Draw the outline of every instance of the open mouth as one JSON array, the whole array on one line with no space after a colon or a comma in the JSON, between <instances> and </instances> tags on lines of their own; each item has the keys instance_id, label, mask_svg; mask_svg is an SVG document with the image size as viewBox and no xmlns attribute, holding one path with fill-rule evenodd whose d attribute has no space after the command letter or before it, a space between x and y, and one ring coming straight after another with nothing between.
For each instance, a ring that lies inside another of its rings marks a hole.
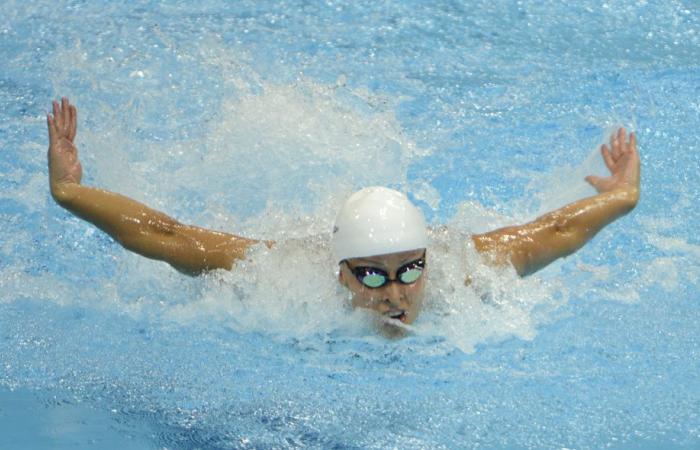
<instances>
[{"instance_id":1,"label":"open mouth","mask_svg":"<svg viewBox=\"0 0 700 450\"><path fill-rule=\"evenodd\" d=\"M406 323L407 319L407 317L405 311L401 310L396 310L398 311L391 311L385 314L388 317L392 319L401 321L402 323Z\"/></svg>"}]
</instances>

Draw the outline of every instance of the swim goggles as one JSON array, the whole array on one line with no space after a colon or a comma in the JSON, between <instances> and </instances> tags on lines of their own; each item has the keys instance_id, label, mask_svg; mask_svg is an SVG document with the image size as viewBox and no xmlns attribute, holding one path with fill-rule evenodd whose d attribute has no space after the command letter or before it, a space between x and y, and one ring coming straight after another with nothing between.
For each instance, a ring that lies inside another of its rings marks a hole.
<instances>
[{"instance_id":1,"label":"swim goggles","mask_svg":"<svg viewBox=\"0 0 700 450\"><path fill-rule=\"evenodd\" d=\"M398 268L396 274L396 278L391 279L385 270L373 267L363 266L352 267L346 259L344 261L360 283L367 287L374 289L383 287L390 282L399 282L406 285L415 283L419 280L423 273L425 265L425 253L421 258L407 263Z\"/></svg>"}]
</instances>

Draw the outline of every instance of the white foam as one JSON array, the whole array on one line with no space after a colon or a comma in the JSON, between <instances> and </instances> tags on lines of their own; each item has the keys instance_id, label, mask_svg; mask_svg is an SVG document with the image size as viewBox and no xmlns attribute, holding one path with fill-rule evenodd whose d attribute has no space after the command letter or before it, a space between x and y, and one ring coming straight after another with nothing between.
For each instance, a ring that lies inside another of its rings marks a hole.
<instances>
[{"instance_id":1,"label":"white foam","mask_svg":"<svg viewBox=\"0 0 700 450\"><path fill-rule=\"evenodd\" d=\"M247 259L238 263L235 270L216 272L204 278L193 298L185 302L163 306L161 310L167 320L174 320L182 324L209 322L232 328L240 332L255 332L300 338L344 330L351 335L373 333L371 317L361 311L352 311L349 306L349 293L337 283L326 236L316 236L301 240L293 239L277 243L272 250L261 244L250 251ZM441 336L464 351L472 352L477 344L511 338L533 339L537 326L547 315L546 310L559 306L552 298L552 286L535 278L520 279L512 269L494 269L482 264L465 233L441 230L434 233L429 253L428 291L425 309L417 322L409 330L419 336ZM468 274L472 284L464 284Z\"/></svg>"},{"instance_id":2,"label":"white foam","mask_svg":"<svg viewBox=\"0 0 700 450\"><path fill-rule=\"evenodd\" d=\"M142 78L126 71L121 82L125 101L117 105L86 105L93 123L111 125L80 129L84 166L96 183L142 200L152 206L198 225L278 241L272 251L260 244L231 273L215 273L198 280L188 280L165 265L130 255L117 257L117 279L101 281L103 289L123 312L185 323L207 321L240 330L299 336L356 328L366 331L364 314L350 312L346 294L337 283L326 237L338 204L350 192L359 187L378 184L414 190L417 199L436 209L441 203L439 192L424 180L407 180L408 167L428 154L409 138L394 114L396 99L349 87L347 78L329 86L300 75L291 83L262 78L249 63L250 56L207 39L198 47L178 50L182 58L205 72L218 74L230 93L209 109L201 135L163 141L142 137L133 125L154 126L165 124L176 130L178 116L170 114L171 103L162 91L143 92L133 81ZM499 215L474 202L461 204L448 229L435 229L429 254L429 284L426 310L412 329L416 334L447 337L450 343L470 353L480 343L515 337L532 340L539 324L548 319L548 312L565 302L567 293L557 285L534 277L520 279L511 268L491 268L482 264L471 243L469 232L479 232L518 222L519 217ZM75 62L73 69L87 72L85 78L98 79L113 61L87 61L79 46L58 56ZM146 112L161 101L166 115L153 117ZM138 71L158 77L159 67L138 66ZM519 207L516 214L530 214L529 208ZM564 201L559 196L542 204Z\"/></svg>"}]
</instances>

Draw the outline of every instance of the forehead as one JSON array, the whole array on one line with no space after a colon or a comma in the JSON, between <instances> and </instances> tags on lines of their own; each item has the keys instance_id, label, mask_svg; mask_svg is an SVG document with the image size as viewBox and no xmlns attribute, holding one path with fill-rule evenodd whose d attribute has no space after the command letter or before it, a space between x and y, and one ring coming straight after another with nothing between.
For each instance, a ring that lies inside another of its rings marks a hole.
<instances>
[{"instance_id":1,"label":"forehead","mask_svg":"<svg viewBox=\"0 0 700 450\"><path fill-rule=\"evenodd\" d=\"M404 264L404 263L418 259L422 257L425 251L424 249L418 249L409 251L362 257L349 259L350 264L355 265L370 265L382 267L391 267Z\"/></svg>"}]
</instances>

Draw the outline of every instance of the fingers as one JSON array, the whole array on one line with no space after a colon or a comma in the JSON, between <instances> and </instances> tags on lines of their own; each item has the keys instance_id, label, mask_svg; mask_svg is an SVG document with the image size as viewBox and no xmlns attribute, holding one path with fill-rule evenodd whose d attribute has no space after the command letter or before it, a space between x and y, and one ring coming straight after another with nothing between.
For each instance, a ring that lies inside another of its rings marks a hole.
<instances>
[{"instance_id":1,"label":"fingers","mask_svg":"<svg viewBox=\"0 0 700 450\"><path fill-rule=\"evenodd\" d=\"M634 132L630 132L628 137L624 128L621 128L617 135L621 135L621 150L620 148L621 155L636 155L636 136Z\"/></svg>"},{"instance_id":2,"label":"fingers","mask_svg":"<svg viewBox=\"0 0 700 450\"><path fill-rule=\"evenodd\" d=\"M629 139L627 133L624 127L622 127L610 136L610 148L609 153L611 157L611 161L615 164L622 155L636 151L636 137L634 133L629 133ZM610 165L606 159L606 165L610 166Z\"/></svg>"},{"instance_id":3,"label":"fingers","mask_svg":"<svg viewBox=\"0 0 700 450\"><path fill-rule=\"evenodd\" d=\"M627 153L628 148L627 135L626 131L624 127L621 127L618 131L618 142L620 146L620 151L621 155L625 153Z\"/></svg>"},{"instance_id":4,"label":"fingers","mask_svg":"<svg viewBox=\"0 0 700 450\"><path fill-rule=\"evenodd\" d=\"M70 125L70 105L66 97L61 97L61 122L63 135L67 137L69 135Z\"/></svg>"},{"instance_id":5,"label":"fingers","mask_svg":"<svg viewBox=\"0 0 700 450\"><path fill-rule=\"evenodd\" d=\"M64 126L68 126L69 112L69 107L70 105L67 98L62 96L61 101L61 112L63 116L64 122Z\"/></svg>"},{"instance_id":6,"label":"fingers","mask_svg":"<svg viewBox=\"0 0 700 450\"><path fill-rule=\"evenodd\" d=\"M53 116L49 115L47 119L50 127L50 139L53 132L53 140L64 137L68 139L72 142L74 139L77 132L77 110L75 106L70 104L69 98L62 97L60 103L57 101L52 101L52 106Z\"/></svg>"},{"instance_id":7,"label":"fingers","mask_svg":"<svg viewBox=\"0 0 700 450\"><path fill-rule=\"evenodd\" d=\"M618 142L622 145L624 145L626 142L626 131L624 127L620 127L618 130Z\"/></svg>"},{"instance_id":8,"label":"fingers","mask_svg":"<svg viewBox=\"0 0 700 450\"><path fill-rule=\"evenodd\" d=\"M634 180L638 180L639 164L639 158L636 149L636 136L634 132L628 134L624 127L621 127L615 132L611 134L609 146L603 143L600 148L601 155L607 167L611 172L611 176L607 178L603 178L591 175L586 177L585 180L600 192L605 192L623 184L635 183ZM635 176L633 166L636 160L637 167Z\"/></svg>"},{"instance_id":9,"label":"fingers","mask_svg":"<svg viewBox=\"0 0 700 450\"><path fill-rule=\"evenodd\" d=\"M53 112L53 120L56 127L56 131L59 131L62 127L62 118L59 104L56 100L52 102Z\"/></svg>"},{"instance_id":10,"label":"fingers","mask_svg":"<svg viewBox=\"0 0 700 450\"><path fill-rule=\"evenodd\" d=\"M602 145L600 151L601 149L601 154L605 163L607 168L612 172L614 167L614 162L610 152L607 146L606 145Z\"/></svg>"},{"instance_id":11,"label":"fingers","mask_svg":"<svg viewBox=\"0 0 700 450\"><path fill-rule=\"evenodd\" d=\"M625 141L625 133L624 128L619 128L617 132L612 135L610 140L611 148L611 153L613 161L617 161L622 153L622 147Z\"/></svg>"},{"instance_id":12,"label":"fingers","mask_svg":"<svg viewBox=\"0 0 700 450\"><path fill-rule=\"evenodd\" d=\"M70 121L69 134L68 139L72 142L74 141L77 131L77 109L74 105L70 105L69 108L70 117Z\"/></svg>"},{"instance_id":13,"label":"fingers","mask_svg":"<svg viewBox=\"0 0 700 450\"><path fill-rule=\"evenodd\" d=\"M53 146L55 142L55 125L52 117L50 113L47 113L47 125L49 137L49 142L50 146Z\"/></svg>"}]
</instances>

